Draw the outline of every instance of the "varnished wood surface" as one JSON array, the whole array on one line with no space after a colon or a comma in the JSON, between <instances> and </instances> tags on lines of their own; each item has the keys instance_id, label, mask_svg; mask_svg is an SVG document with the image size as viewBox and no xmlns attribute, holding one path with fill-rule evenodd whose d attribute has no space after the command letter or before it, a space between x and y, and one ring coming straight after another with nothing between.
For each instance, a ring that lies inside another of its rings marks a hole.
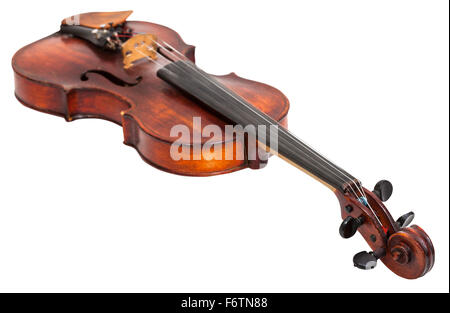
<instances>
[{"instance_id":1,"label":"varnished wood surface","mask_svg":"<svg viewBox=\"0 0 450 313\"><path fill-rule=\"evenodd\" d=\"M13 67L15 74L16 97L25 105L34 109L63 117L68 121L83 118L102 118L123 126L125 144L135 147L142 159L158 168L172 173L193 176L207 176L227 173L249 167L256 169L264 166L266 161L233 160L229 161L222 160L174 161L170 156L170 147L176 139L170 136L170 130L175 125L187 125L192 137L183 145L203 144L212 138L202 138L200 142L193 142L193 117L202 117L202 125L217 125L223 129L229 122L203 107L193 99L157 77L158 64L150 62L141 62L127 70L123 68L123 58L120 52L104 51L83 40L57 33L21 49L13 58ZM384 205L371 191L365 190L373 212L351 195L343 193L328 185L336 193L342 208L342 218L363 216L365 221L359 231L373 251L384 251L381 261L396 274L404 278L413 279L421 277L432 269L435 259L434 247L428 235L418 226L400 229ZM216 76L217 80L241 96L251 104L287 127L288 100L280 91L264 84L241 78L234 74ZM164 26L143 22L126 22L136 32L152 33L180 51L191 60L195 62L194 47L186 44L176 32ZM246 140L226 142L222 137L222 152L214 151L210 153L224 153L226 147L232 147L236 154L247 149ZM88 19L83 19L85 26L93 26ZM127 17L117 16L117 23ZM349 206L353 207L351 211L345 210ZM191 160L194 153L191 148Z\"/></svg>"},{"instance_id":2,"label":"varnished wood surface","mask_svg":"<svg viewBox=\"0 0 450 313\"><path fill-rule=\"evenodd\" d=\"M72 25L74 24L90 28L108 28L112 26L116 26L125 22L127 18L131 15L133 11L120 11L116 12L97 12L85 13L65 18L62 22L63 25Z\"/></svg>"},{"instance_id":3,"label":"varnished wood surface","mask_svg":"<svg viewBox=\"0 0 450 313\"><path fill-rule=\"evenodd\" d=\"M380 259L390 270L399 276L408 279L416 279L421 277L428 273L433 268L435 260L435 252L431 240L425 232L419 227L415 225L402 229L398 226L385 206L377 196L368 190L364 189L373 212L350 195L341 193L337 191L335 193L340 203L342 220L350 216L355 218L364 217L364 223L358 230L373 251L384 251L385 255ZM353 209L350 213L347 209L348 205ZM382 225L378 224L378 219L381 221Z\"/></svg>"},{"instance_id":4,"label":"varnished wood surface","mask_svg":"<svg viewBox=\"0 0 450 313\"><path fill-rule=\"evenodd\" d=\"M206 176L226 173L249 167L256 168L260 166L246 160L222 161L200 161L176 162L172 160L169 153L171 144L177 139L170 136L170 130L175 125L187 125L191 132L191 140L182 144L193 145L193 117L201 116L203 127L211 124L220 126L225 134L224 127L228 122L200 106L192 99L182 94L174 87L156 77L156 71L160 68L153 62L142 62L126 71L123 67L122 53L102 50L80 39L57 33L21 49L13 58L13 67L16 74L16 96L24 104L34 109L64 117L69 121L81 118L100 118L112 121L124 126L124 142L136 148L144 160L157 167L172 173L193 176ZM241 78L234 74L216 77L219 81L243 97L252 104L286 126L289 103L286 97L276 89L267 85ZM164 26L143 22L127 22L127 26L131 27L135 32L151 33L172 46L194 61L194 47L186 44L176 32ZM95 73L88 73L86 81L80 80L84 73L92 70L107 72L125 82L134 83L140 78L140 83L130 87L119 86L102 76ZM226 143L223 138L223 146L227 145L236 146L236 150L246 149L245 142ZM205 136L200 143L203 144L211 138Z\"/></svg>"}]
</instances>

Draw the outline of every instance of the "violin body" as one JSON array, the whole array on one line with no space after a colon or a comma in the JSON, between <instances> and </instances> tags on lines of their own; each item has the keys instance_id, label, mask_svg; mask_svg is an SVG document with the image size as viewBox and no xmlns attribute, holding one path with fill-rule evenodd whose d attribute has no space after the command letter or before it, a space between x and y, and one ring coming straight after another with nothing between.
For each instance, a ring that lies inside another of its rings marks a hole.
<instances>
[{"instance_id":1,"label":"violin body","mask_svg":"<svg viewBox=\"0 0 450 313\"><path fill-rule=\"evenodd\" d=\"M269 155L276 155L315 178L333 191L339 200L343 220L339 232L343 238L349 238L359 231L373 251L357 253L353 260L356 267L363 269L373 269L379 259L397 275L409 279L420 278L433 268L435 257L434 247L428 235L418 226L409 226L415 214L410 212L395 221L384 204L392 194L392 186L387 180L380 181L371 192L365 188L359 180L325 158L288 131L287 124L289 101L280 91L265 84L241 78L234 74L218 76L208 74L195 66L195 47L186 44L176 32L164 26L146 22L127 22L130 11L123 12L82 14L63 21L60 31L23 48L16 53L12 61L15 77L15 93L20 102L33 109L63 117L68 121L84 118L100 118L122 125L124 133L124 143L135 148L145 161L158 168L171 173L190 176L207 176L223 174L247 168L258 169L265 167ZM223 137L229 124L258 126L246 136ZM188 132L188 138L178 138L172 128L181 124ZM213 125L220 129L221 136L202 132L202 126ZM171 153L176 141L185 156L176 160ZM260 130L259 125L278 129L277 136L272 137L272 133ZM257 138L256 146L249 144L252 138ZM201 125L195 123L196 118L201 118ZM268 142L261 140L261 133L265 139L269 138ZM233 155L226 155L231 150Z\"/></svg>"},{"instance_id":2,"label":"violin body","mask_svg":"<svg viewBox=\"0 0 450 313\"><path fill-rule=\"evenodd\" d=\"M206 160L201 155L197 158L193 155L196 149L190 149L191 156L184 160L174 161L170 156L170 148L176 138L170 136L171 127L180 124L188 126L190 133L194 135L193 118L200 117L204 126L212 124L223 128L228 123L225 119L197 104L195 100L182 94L172 86L156 76L157 64L150 62L143 63L128 70L124 70L121 54L97 48L89 42L66 34L57 33L23 48L14 57L12 63L15 74L16 96L24 105L37 110L63 117L68 121L84 118L100 118L122 125L124 133L124 143L135 148L144 160L157 168L176 174L192 176L208 176L227 173L247 168L257 169L265 166L267 160L236 160ZM225 76L215 76L219 81L244 97L256 107L286 126L289 103L287 99L281 92L270 86L241 78L233 73ZM127 26L136 31L155 34L194 62L195 47L186 44L176 32L166 27L146 22L126 22ZM228 144L233 146L231 150L237 153L247 150L246 142L238 139L228 142L223 137L221 153L225 153ZM203 135L200 142L191 141L184 143L191 146L204 143L211 139Z\"/></svg>"}]
</instances>

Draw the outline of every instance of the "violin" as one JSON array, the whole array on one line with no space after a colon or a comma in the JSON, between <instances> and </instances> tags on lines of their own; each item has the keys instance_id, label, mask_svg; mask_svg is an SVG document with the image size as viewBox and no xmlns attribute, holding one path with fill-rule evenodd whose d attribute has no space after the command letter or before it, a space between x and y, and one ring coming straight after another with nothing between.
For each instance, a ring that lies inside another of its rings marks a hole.
<instances>
[{"instance_id":1,"label":"violin","mask_svg":"<svg viewBox=\"0 0 450 313\"><path fill-rule=\"evenodd\" d=\"M395 221L384 204L391 196L394 188L388 180L381 180L371 192L360 181L343 169L327 159L290 132L287 127L289 100L278 90L265 84L245 79L233 74L218 76L209 74L195 65L195 47L185 43L178 33L167 27L153 23L127 20L132 11L117 12L100 12L80 14L64 19L58 32L20 49L14 56L12 62L15 78L15 93L18 100L29 108L63 117L68 121L84 118L101 118L123 126L124 144L135 148L144 161L159 169L175 174L191 176L206 176L219 175L245 169L260 169L266 166L270 156L278 156L326 186L338 197L343 221L338 231L343 238L349 238L359 232L370 246L370 252L363 251L353 257L355 267L366 270L373 269L379 259L394 273L406 279L415 279L423 276L433 268L435 257L434 247L428 235L417 225L410 226L415 214L411 211Z\"/></svg>"}]
</instances>

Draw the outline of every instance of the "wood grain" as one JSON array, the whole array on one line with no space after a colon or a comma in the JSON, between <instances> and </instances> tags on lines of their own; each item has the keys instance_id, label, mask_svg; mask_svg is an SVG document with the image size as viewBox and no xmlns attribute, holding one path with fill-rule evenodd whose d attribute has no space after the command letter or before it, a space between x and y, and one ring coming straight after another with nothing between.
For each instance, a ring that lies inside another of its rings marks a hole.
<instances>
[{"instance_id":1,"label":"wood grain","mask_svg":"<svg viewBox=\"0 0 450 313\"><path fill-rule=\"evenodd\" d=\"M264 166L257 161L241 160L225 161L207 160L176 162L172 160L169 153L171 144L177 139L170 136L170 131L174 125L185 125L190 129L191 137L185 145L205 144L211 137L203 137L200 142L194 142L193 133L193 117L201 117L203 126L218 125L225 135L224 127L229 122L202 107L193 99L183 94L176 88L156 77L157 65L151 62L141 62L127 70L123 68L122 53L102 50L83 40L59 33L55 33L18 51L14 57L12 63L16 79L16 95L22 103L34 109L64 117L68 121L84 118L99 118L112 121L124 127L124 143L135 148L144 160L156 167L175 174L194 176L207 176L227 173L246 168L260 168ZM234 73L223 76L215 76L220 82L239 94L252 104L286 126L289 103L286 97L278 90L267 85L241 78ZM164 26L143 22L127 22L127 26L138 32L150 33L174 47L191 60L195 62L194 47L186 44L176 32ZM234 155L246 148L246 143L235 141L227 143L223 137L222 146L234 147ZM88 71L105 72L124 82L140 82L136 84L122 85L115 83L104 76ZM85 80L80 79L84 74Z\"/></svg>"},{"instance_id":2,"label":"wood grain","mask_svg":"<svg viewBox=\"0 0 450 313\"><path fill-rule=\"evenodd\" d=\"M114 27L118 25L123 24L126 20L134 11L119 11L117 12L95 12L85 13L65 18L62 22L63 25L78 25L86 27L98 29L99 28L109 28L112 26Z\"/></svg>"}]
</instances>

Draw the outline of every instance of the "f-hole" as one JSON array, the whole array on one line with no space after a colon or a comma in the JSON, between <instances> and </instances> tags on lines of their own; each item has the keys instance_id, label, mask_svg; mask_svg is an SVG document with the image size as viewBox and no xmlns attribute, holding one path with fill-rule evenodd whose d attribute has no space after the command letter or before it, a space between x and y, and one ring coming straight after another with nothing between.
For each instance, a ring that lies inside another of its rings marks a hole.
<instances>
[{"instance_id":1,"label":"f-hole","mask_svg":"<svg viewBox=\"0 0 450 313\"><path fill-rule=\"evenodd\" d=\"M137 85L142 81L142 77L141 76L137 77L135 82L128 82L121 79L108 72L101 70L90 70L83 73L80 78L83 81L88 81L89 79L88 74L97 74L101 76L102 76L114 84L118 86L125 87L132 87Z\"/></svg>"}]
</instances>

